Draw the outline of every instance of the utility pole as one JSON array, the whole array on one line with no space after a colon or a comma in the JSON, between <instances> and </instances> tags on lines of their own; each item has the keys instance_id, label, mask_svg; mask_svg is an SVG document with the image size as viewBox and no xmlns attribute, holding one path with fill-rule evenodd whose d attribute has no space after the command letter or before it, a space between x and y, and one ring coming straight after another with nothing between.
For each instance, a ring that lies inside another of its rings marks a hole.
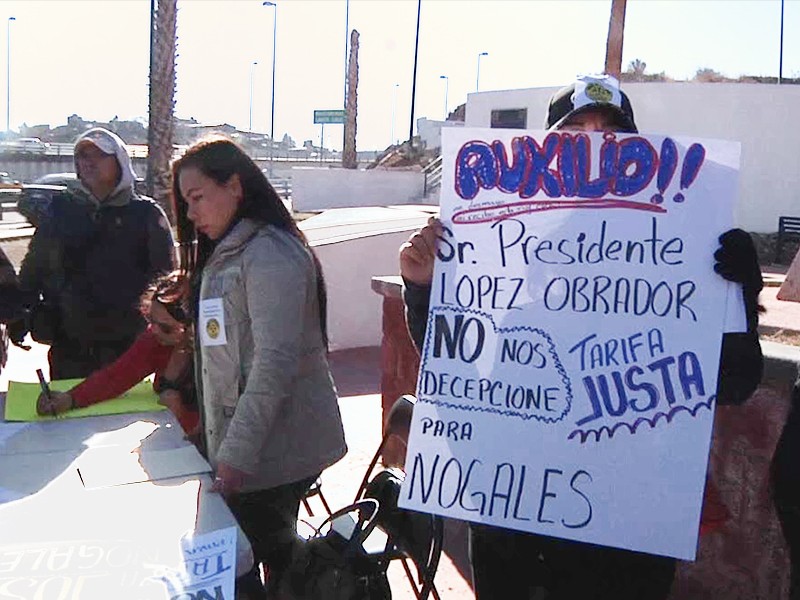
<instances>
[{"instance_id":1,"label":"utility pole","mask_svg":"<svg viewBox=\"0 0 800 600\"><path fill-rule=\"evenodd\" d=\"M783 60L784 30L784 0L781 0L781 7L780 30L780 37L779 60L778 84L782 84Z\"/></svg>"}]
</instances>

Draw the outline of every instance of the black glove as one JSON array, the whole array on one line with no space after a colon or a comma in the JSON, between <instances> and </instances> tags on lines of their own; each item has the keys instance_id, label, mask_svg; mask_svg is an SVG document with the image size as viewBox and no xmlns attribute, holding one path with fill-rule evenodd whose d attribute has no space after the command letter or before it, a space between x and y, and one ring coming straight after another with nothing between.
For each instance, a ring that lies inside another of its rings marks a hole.
<instances>
[{"instance_id":1,"label":"black glove","mask_svg":"<svg viewBox=\"0 0 800 600\"><path fill-rule=\"evenodd\" d=\"M27 318L22 318L8 323L7 328L10 341L16 346L29 351L31 347L22 343L28 333L28 329Z\"/></svg>"},{"instance_id":2,"label":"black glove","mask_svg":"<svg viewBox=\"0 0 800 600\"><path fill-rule=\"evenodd\" d=\"M751 237L748 233L740 229L732 229L719 236L720 248L713 254L716 261L714 270L727 280L739 283L751 288L757 293L764 287L757 253Z\"/></svg>"},{"instance_id":3,"label":"black glove","mask_svg":"<svg viewBox=\"0 0 800 600\"><path fill-rule=\"evenodd\" d=\"M763 281L757 253L751 237L748 233L740 229L732 229L719 236L720 247L714 254L715 261L714 270L726 280L743 284L743 295L748 323L748 331L755 331L758 324L758 295L763 288Z\"/></svg>"}]
</instances>

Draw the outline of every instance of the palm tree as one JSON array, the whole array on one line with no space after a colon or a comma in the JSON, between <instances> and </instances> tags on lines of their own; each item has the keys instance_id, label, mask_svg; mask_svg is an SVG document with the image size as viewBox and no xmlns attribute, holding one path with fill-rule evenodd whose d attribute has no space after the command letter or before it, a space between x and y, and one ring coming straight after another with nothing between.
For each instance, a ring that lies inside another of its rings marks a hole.
<instances>
[{"instance_id":1,"label":"palm tree","mask_svg":"<svg viewBox=\"0 0 800 600\"><path fill-rule=\"evenodd\" d=\"M169 200L170 180L170 163L173 152L174 111L176 78L175 73L176 43L177 0L151 0L150 76L148 134L147 192L170 214Z\"/></svg>"},{"instance_id":2,"label":"palm tree","mask_svg":"<svg viewBox=\"0 0 800 600\"><path fill-rule=\"evenodd\" d=\"M356 137L357 125L357 100L359 33L355 29L351 31L347 81L348 91L346 102L346 120L344 130L344 145L342 157L342 167L348 169L357 169Z\"/></svg>"},{"instance_id":3,"label":"palm tree","mask_svg":"<svg viewBox=\"0 0 800 600\"><path fill-rule=\"evenodd\" d=\"M642 78L645 72L647 64L643 61L637 58L630 62L628 68L631 73L637 78Z\"/></svg>"}]
</instances>

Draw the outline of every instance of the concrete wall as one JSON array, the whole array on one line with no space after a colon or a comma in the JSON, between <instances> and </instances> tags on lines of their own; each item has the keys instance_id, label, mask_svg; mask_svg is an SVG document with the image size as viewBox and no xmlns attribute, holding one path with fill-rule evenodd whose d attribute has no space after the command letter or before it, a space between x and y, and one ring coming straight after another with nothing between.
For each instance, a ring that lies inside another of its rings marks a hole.
<instances>
[{"instance_id":1,"label":"concrete wall","mask_svg":"<svg viewBox=\"0 0 800 600\"><path fill-rule=\"evenodd\" d=\"M400 246L411 234L425 224L431 211L420 207L402 207L395 208L367 208L330 210L302 221L299 225L319 258L327 286L328 300L328 329L331 349L336 350L381 345L382 297L371 290L372 277L398 274L398 254Z\"/></svg>"},{"instance_id":2,"label":"concrete wall","mask_svg":"<svg viewBox=\"0 0 800 600\"><path fill-rule=\"evenodd\" d=\"M441 147L441 129L449 127L463 127L464 123L460 121L438 121L425 118L421 118L417 120L417 131L420 138L426 147L430 149Z\"/></svg>"},{"instance_id":3,"label":"concrete wall","mask_svg":"<svg viewBox=\"0 0 800 600\"><path fill-rule=\"evenodd\" d=\"M25 183L30 183L39 177L51 173L74 172L74 163L71 152L58 155L52 154L43 156L9 155L0 154L0 171L8 172L17 179ZM279 156L272 163L267 159L259 158L253 159L269 176L270 170L274 179L289 179L292 175L292 169L301 166L307 166L316 167L330 162L323 163L317 160L299 158L295 159L287 159ZM134 170L139 177L146 177L147 171L147 159L142 157L133 157ZM338 165L338 161L333 163Z\"/></svg>"},{"instance_id":4,"label":"concrete wall","mask_svg":"<svg viewBox=\"0 0 800 600\"><path fill-rule=\"evenodd\" d=\"M800 121L800 86L790 85L676 82L672 83L630 83L623 86L633 105L640 132L692 136L740 141L742 145L742 156L739 201L736 212L737 225L745 230L763 233L776 232L779 215L800 216L800 136L797 132ZM465 127L489 127L491 110L528 108L528 129L542 129L548 98L558 88L534 88L528 89L473 93L468 95Z\"/></svg>"},{"instance_id":5,"label":"concrete wall","mask_svg":"<svg viewBox=\"0 0 800 600\"><path fill-rule=\"evenodd\" d=\"M302 167L292 169L292 200L294 210L302 212L346 207L383 206L418 203L422 195L424 183L424 175L419 171L388 171L376 169L364 170L313 168Z\"/></svg>"},{"instance_id":6,"label":"concrete wall","mask_svg":"<svg viewBox=\"0 0 800 600\"><path fill-rule=\"evenodd\" d=\"M73 157L69 154L60 156L0 156L0 171L8 172L13 177L24 183L30 183L41 176L52 173L75 172ZM134 158L133 162L134 170L139 177L146 177L146 159Z\"/></svg>"},{"instance_id":7,"label":"concrete wall","mask_svg":"<svg viewBox=\"0 0 800 600\"><path fill-rule=\"evenodd\" d=\"M371 290L372 277L398 273L398 248L424 223L419 223L404 230L356 237L351 240L332 243L312 243L322 266L327 288L328 300L328 330L331 350L338 350L381 345L382 332L382 297Z\"/></svg>"}]
</instances>

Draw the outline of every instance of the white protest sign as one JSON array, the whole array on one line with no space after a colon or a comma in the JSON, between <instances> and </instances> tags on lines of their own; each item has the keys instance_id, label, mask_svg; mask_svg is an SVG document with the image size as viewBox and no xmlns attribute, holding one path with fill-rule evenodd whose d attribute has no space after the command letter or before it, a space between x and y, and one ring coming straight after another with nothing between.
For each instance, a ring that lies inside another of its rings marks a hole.
<instances>
[{"instance_id":1,"label":"white protest sign","mask_svg":"<svg viewBox=\"0 0 800 600\"><path fill-rule=\"evenodd\" d=\"M182 568L178 570L165 569L153 578L163 581L168 590L168 597L172 600L232 600L235 596L236 556L237 527L229 527L208 533L186 538L181 541L183 560Z\"/></svg>"},{"instance_id":2,"label":"white protest sign","mask_svg":"<svg viewBox=\"0 0 800 600\"><path fill-rule=\"evenodd\" d=\"M444 130L441 216L445 230L439 249L406 462L407 475L400 501L402 507L508 528L687 559L694 559L714 409L714 397L730 285L712 271L719 235L732 227L740 156L738 143L675 137L476 129Z\"/></svg>"}]
</instances>

